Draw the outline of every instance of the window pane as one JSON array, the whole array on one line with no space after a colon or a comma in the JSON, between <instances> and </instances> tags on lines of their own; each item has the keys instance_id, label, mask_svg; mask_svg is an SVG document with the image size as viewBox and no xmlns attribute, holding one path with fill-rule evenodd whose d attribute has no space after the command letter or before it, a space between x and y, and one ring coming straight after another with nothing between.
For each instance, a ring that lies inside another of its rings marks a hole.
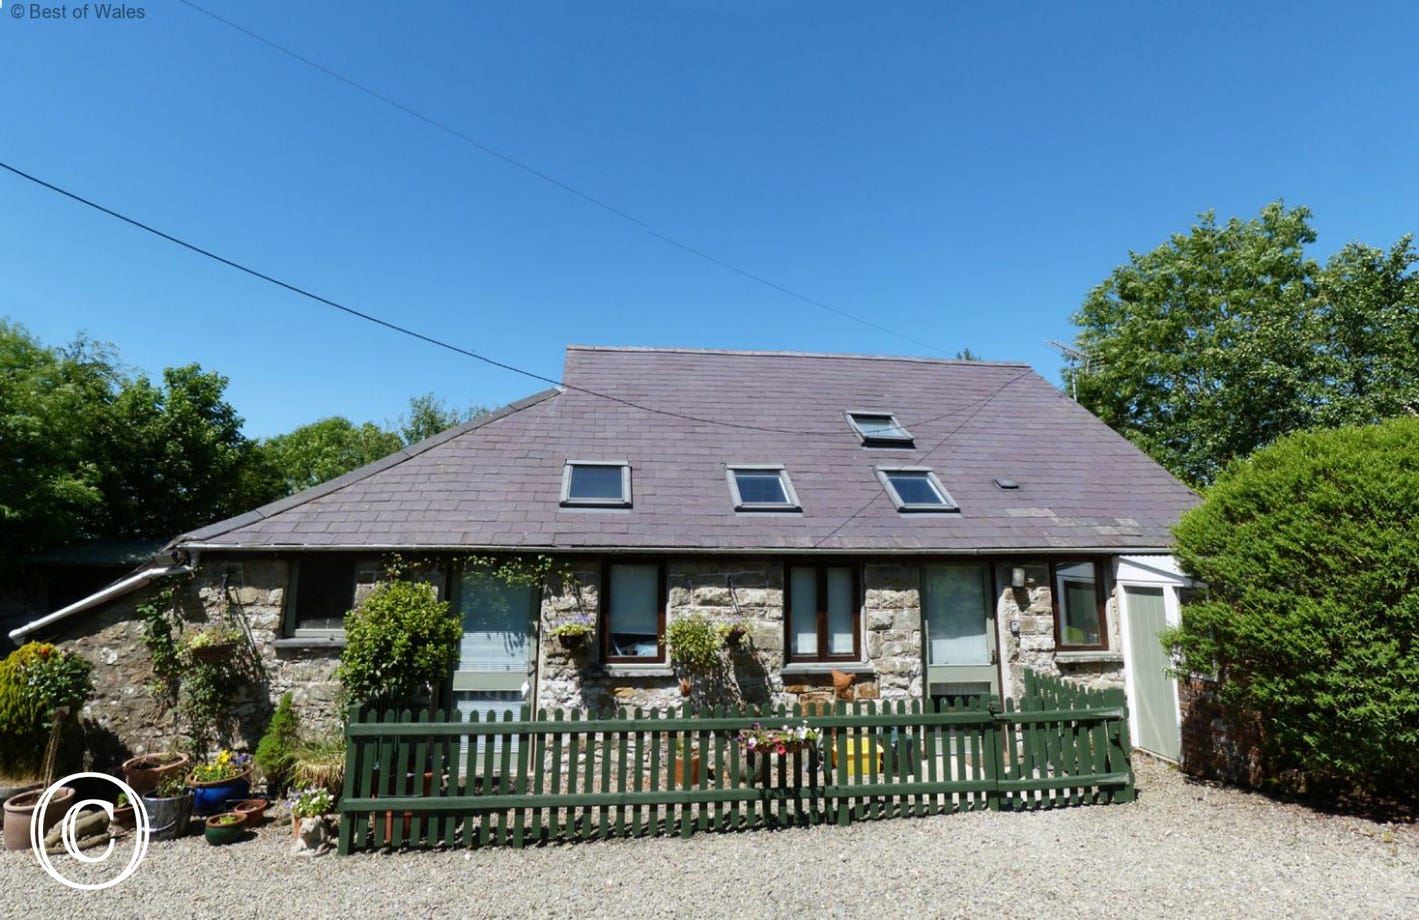
<instances>
[{"instance_id":1,"label":"window pane","mask_svg":"<svg viewBox=\"0 0 1419 920\"><path fill-rule=\"evenodd\" d=\"M927 569L925 581L925 602L927 624L929 635L928 660L931 665L989 664L989 650L986 630L987 602L983 577L983 566L975 565L932 566Z\"/></svg>"},{"instance_id":2,"label":"window pane","mask_svg":"<svg viewBox=\"0 0 1419 920\"><path fill-rule=\"evenodd\" d=\"M896 423L891 415L859 414L853 414L851 418L865 440L879 439L904 440L908 438L907 433Z\"/></svg>"},{"instance_id":3,"label":"window pane","mask_svg":"<svg viewBox=\"0 0 1419 920\"><path fill-rule=\"evenodd\" d=\"M1077 563L1058 567L1058 587L1060 594L1062 629L1061 644L1066 645L1102 645L1097 601L1095 567L1093 563Z\"/></svg>"},{"instance_id":4,"label":"window pane","mask_svg":"<svg viewBox=\"0 0 1419 920\"><path fill-rule=\"evenodd\" d=\"M623 491L623 467L617 466L573 465L568 495L568 500L602 500L623 501L625 497Z\"/></svg>"},{"instance_id":5,"label":"window pane","mask_svg":"<svg viewBox=\"0 0 1419 920\"><path fill-rule=\"evenodd\" d=\"M945 499L936 488L925 472L887 472L886 476L903 503L908 505L923 504L945 505Z\"/></svg>"},{"instance_id":6,"label":"window pane","mask_svg":"<svg viewBox=\"0 0 1419 920\"><path fill-rule=\"evenodd\" d=\"M791 654L795 656L816 657L818 653L817 642L817 572L814 568L803 567L790 569L790 582L791 608L789 612L789 623L792 642Z\"/></svg>"},{"instance_id":7,"label":"window pane","mask_svg":"<svg viewBox=\"0 0 1419 920\"><path fill-rule=\"evenodd\" d=\"M740 498L741 504L787 504L788 500L779 471L735 471L734 475Z\"/></svg>"},{"instance_id":8,"label":"window pane","mask_svg":"<svg viewBox=\"0 0 1419 920\"><path fill-rule=\"evenodd\" d=\"M659 589L657 565L652 564L611 565L610 571L608 627L612 656L658 658Z\"/></svg>"},{"instance_id":9,"label":"window pane","mask_svg":"<svg viewBox=\"0 0 1419 920\"><path fill-rule=\"evenodd\" d=\"M853 619L854 605L852 569L844 567L836 567L827 569L828 611L827 609L829 654L852 654L854 650Z\"/></svg>"},{"instance_id":10,"label":"window pane","mask_svg":"<svg viewBox=\"0 0 1419 920\"><path fill-rule=\"evenodd\" d=\"M355 565L352 559L325 559L312 555L300 560L298 568L295 613L295 628L300 629L338 630L343 628L343 617L354 605Z\"/></svg>"},{"instance_id":11,"label":"window pane","mask_svg":"<svg viewBox=\"0 0 1419 920\"><path fill-rule=\"evenodd\" d=\"M527 670L530 626L534 588L523 586L511 586L487 575L468 573L461 578L460 605L464 633L462 641L458 669L464 671L523 672Z\"/></svg>"}]
</instances>

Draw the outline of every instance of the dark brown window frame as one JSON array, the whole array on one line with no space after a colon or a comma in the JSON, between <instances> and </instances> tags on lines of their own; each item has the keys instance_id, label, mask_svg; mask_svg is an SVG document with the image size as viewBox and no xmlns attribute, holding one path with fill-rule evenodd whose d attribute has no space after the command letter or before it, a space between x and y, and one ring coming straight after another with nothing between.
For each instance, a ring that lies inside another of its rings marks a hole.
<instances>
[{"instance_id":1,"label":"dark brown window frame","mask_svg":"<svg viewBox=\"0 0 1419 920\"><path fill-rule=\"evenodd\" d=\"M287 637L316 637L323 636L338 637L343 635L343 627L313 626L303 625L300 606L302 574L308 574L312 563L348 566L350 575L348 587L351 608L353 606L361 563L369 562L369 556L352 553L306 553L290 558L289 585L285 613L283 635Z\"/></svg>"},{"instance_id":2,"label":"dark brown window frame","mask_svg":"<svg viewBox=\"0 0 1419 920\"><path fill-rule=\"evenodd\" d=\"M820 662L862 662L862 622L865 599L863 589L863 564L851 561L826 561L792 560L784 563L783 578L783 609L785 662L789 664ZM853 611L853 651L849 654L828 654L827 572L828 568L848 568L852 574ZM792 621L792 571L795 567L815 569L817 608L816 612L818 653L811 656L794 654Z\"/></svg>"},{"instance_id":3,"label":"dark brown window frame","mask_svg":"<svg viewBox=\"0 0 1419 920\"><path fill-rule=\"evenodd\" d=\"M668 597L665 560L658 558L619 557L612 559L603 559L601 566L601 581L598 593L598 636L601 661L608 664L629 664L664 665L667 659L665 637L667 618ZM611 568L618 565L652 565L656 566L657 592L657 652L655 657L612 655L610 635Z\"/></svg>"},{"instance_id":4,"label":"dark brown window frame","mask_svg":"<svg viewBox=\"0 0 1419 920\"><path fill-rule=\"evenodd\" d=\"M1105 651L1109 649L1109 635L1107 613L1107 601L1111 588L1107 582L1109 567L1102 558L1087 556L1074 557L1060 557L1050 561L1050 585L1055 631L1056 651ZM1096 644L1068 644L1064 643L1063 599L1058 588L1059 579L1058 568L1062 565L1070 565L1090 562L1094 568L1095 601L1099 625L1100 642Z\"/></svg>"}]
</instances>

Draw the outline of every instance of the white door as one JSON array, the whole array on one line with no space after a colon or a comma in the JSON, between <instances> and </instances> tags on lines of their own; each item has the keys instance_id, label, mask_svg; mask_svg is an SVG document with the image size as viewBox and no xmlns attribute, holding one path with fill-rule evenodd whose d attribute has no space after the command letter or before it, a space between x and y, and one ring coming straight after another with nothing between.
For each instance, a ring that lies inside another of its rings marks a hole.
<instances>
[{"instance_id":1,"label":"white door","mask_svg":"<svg viewBox=\"0 0 1419 920\"><path fill-rule=\"evenodd\" d=\"M1180 733L1176 679L1168 673L1172 663L1158 636L1168 625L1166 596L1174 593L1173 587L1125 585L1124 600L1131 679L1135 728L1134 745L1173 761L1180 760Z\"/></svg>"}]
</instances>

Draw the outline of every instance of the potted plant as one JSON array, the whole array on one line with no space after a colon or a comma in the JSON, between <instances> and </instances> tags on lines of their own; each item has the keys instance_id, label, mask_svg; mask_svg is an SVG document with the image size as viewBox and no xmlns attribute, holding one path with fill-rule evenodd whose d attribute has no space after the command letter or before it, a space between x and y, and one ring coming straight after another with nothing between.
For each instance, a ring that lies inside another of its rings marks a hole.
<instances>
[{"instance_id":1,"label":"potted plant","mask_svg":"<svg viewBox=\"0 0 1419 920\"><path fill-rule=\"evenodd\" d=\"M671 663L693 677L711 674L722 666L720 652L727 629L713 622L703 614L695 613L673 619L667 626L666 635Z\"/></svg>"},{"instance_id":2,"label":"potted plant","mask_svg":"<svg viewBox=\"0 0 1419 920\"><path fill-rule=\"evenodd\" d=\"M185 639L184 646L191 657L198 662L213 663L225 660L231 656L243 636L231 625L213 625L193 633Z\"/></svg>"},{"instance_id":3,"label":"potted plant","mask_svg":"<svg viewBox=\"0 0 1419 920\"><path fill-rule=\"evenodd\" d=\"M172 751L138 755L125 761L122 766L125 782L140 795L154 789L163 778L172 775L185 776L187 766L190 761L188 755Z\"/></svg>"},{"instance_id":4,"label":"potted plant","mask_svg":"<svg viewBox=\"0 0 1419 920\"><path fill-rule=\"evenodd\" d=\"M4 844L7 849L20 849L29 847L30 829L38 802L47 788L53 784L62 733L69 718L77 712L93 691L91 662L77 654L64 652L49 643L28 643L6 658L0 669L0 726L10 740L1 762L9 763L18 751L28 762L28 769L33 770L33 742L48 735L43 747L38 788L13 795L4 802ZM64 816L75 790L66 787L51 799L44 816L44 827L46 831Z\"/></svg>"},{"instance_id":5,"label":"potted plant","mask_svg":"<svg viewBox=\"0 0 1419 920\"><path fill-rule=\"evenodd\" d=\"M169 775L161 780L154 790L141 796L150 821L150 839L156 841L175 839L186 834L192 811L193 795L181 776Z\"/></svg>"},{"instance_id":6,"label":"potted plant","mask_svg":"<svg viewBox=\"0 0 1419 920\"><path fill-rule=\"evenodd\" d=\"M739 732L736 740L750 754L786 754L812 747L816 744L820 736L819 730L811 727L805 721L796 726L785 725L780 728L766 728L757 722Z\"/></svg>"},{"instance_id":7,"label":"potted plant","mask_svg":"<svg viewBox=\"0 0 1419 920\"><path fill-rule=\"evenodd\" d=\"M595 626L593 619L589 615L581 614L554 624L548 631L549 635L556 637L567 650L576 650L585 646L594 634Z\"/></svg>"},{"instance_id":8,"label":"potted plant","mask_svg":"<svg viewBox=\"0 0 1419 920\"><path fill-rule=\"evenodd\" d=\"M112 822L125 829L134 829L136 825L135 809L126 792L120 793L115 801Z\"/></svg>"},{"instance_id":9,"label":"potted plant","mask_svg":"<svg viewBox=\"0 0 1419 920\"><path fill-rule=\"evenodd\" d=\"M323 818L334 808L334 798L328 790L319 787L296 790L288 800L292 819L293 836L299 836L301 819L306 818Z\"/></svg>"},{"instance_id":10,"label":"potted plant","mask_svg":"<svg viewBox=\"0 0 1419 920\"><path fill-rule=\"evenodd\" d=\"M242 800L248 797L250 787L251 759L249 755L222 750L212 763L195 766L188 777L188 785L194 789L194 810L198 816L211 816L226 811L229 800Z\"/></svg>"},{"instance_id":11,"label":"potted plant","mask_svg":"<svg viewBox=\"0 0 1419 920\"><path fill-rule=\"evenodd\" d=\"M207 818L204 825L204 836L209 845L223 845L233 842L238 839L245 833L247 816L235 813L223 813Z\"/></svg>"},{"instance_id":12,"label":"potted plant","mask_svg":"<svg viewBox=\"0 0 1419 920\"><path fill-rule=\"evenodd\" d=\"M435 588L426 582L395 578L379 582L345 619L346 644L337 673L348 698L383 708L416 705L432 700L434 688L439 687L457 663L463 634L462 614L451 610L448 602L439 600Z\"/></svg>"},{"instance_id":13,"label":"potted plant","mask_svg":"<svg viewBox=\"0 0 1419 920\"><path fill-rule=\"evenodd\" d=\"M237 803L233 806L232 813L242 816L246 827L253 829L260 827L264 818L264 813L269 804L266 799L257 798L242 801Z\"/></svg>"},{"instance_id":14,"label":"potted plant","mask_svg":"<svg viewBox=\"0 0 1419 920\"><path fill-rule=\"evenodd\" d=\"M699 784L701 757L698 742L677 736L673 744L674 753L672 782L675 787L688 788Z\"/></svg>"}]
</instances>

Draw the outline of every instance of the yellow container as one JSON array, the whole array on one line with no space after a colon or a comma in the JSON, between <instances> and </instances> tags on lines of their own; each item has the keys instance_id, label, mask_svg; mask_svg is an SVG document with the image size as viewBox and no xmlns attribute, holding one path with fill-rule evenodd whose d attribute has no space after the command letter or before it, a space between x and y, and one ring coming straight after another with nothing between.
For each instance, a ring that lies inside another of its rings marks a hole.
<instances>
[{"instance_id":1,"label":"yellow container","mask_svg":"<svg viewBox=\"0 0 1419 920\"><path fill-rule=\"evenodd\" d=\"M873 740L868 740L861 744L858 738L849 738L846 740L847 754L846 774L850 776L860 774L864 775L877 773L881 771L883 748ZM837 767L838 751L837 744L832 745L832 762L835 769Z\"/></svg>"}]
</instances>

